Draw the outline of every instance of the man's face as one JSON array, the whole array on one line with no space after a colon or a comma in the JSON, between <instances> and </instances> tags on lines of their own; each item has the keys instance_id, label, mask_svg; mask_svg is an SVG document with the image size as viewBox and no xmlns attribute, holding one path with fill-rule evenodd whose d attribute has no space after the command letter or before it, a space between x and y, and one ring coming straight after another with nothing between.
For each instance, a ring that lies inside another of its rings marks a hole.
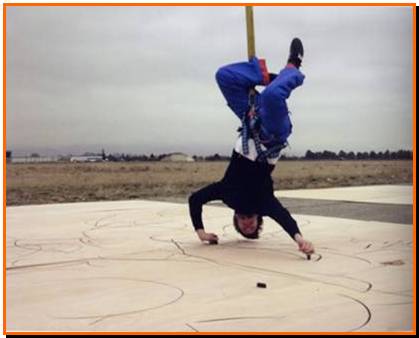
<instances>
[{"instance_id":1,"label":"man's face","mask_svg":"<svg viewBox=\"0 0 419 338\"><path fill-rule=\"evenodd\" d=\"M237 222L238 226L243 233L246 234L253 234L256 230L258 226L258 215L256 214L247 215L241 214L236 214Z\"/></svg>"}]
</instances>

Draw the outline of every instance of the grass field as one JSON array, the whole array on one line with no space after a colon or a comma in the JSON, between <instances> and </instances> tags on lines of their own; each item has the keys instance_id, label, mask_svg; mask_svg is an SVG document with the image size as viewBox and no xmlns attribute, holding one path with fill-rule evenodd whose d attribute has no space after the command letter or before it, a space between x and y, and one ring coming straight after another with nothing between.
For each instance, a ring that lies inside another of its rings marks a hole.
<instances>
[{"instance_id":1,"label":"grass field","mask_svg":"<svg viewBox=\"0 0 419 338\"><path fill-rule=\"evenodd\" d=\"M106 162L102 163L61 163L7 164L6 199L8 206L18 205L107 200L146 199L180 201L186 201L189 194L195 190L222 178L228 162L165 163L159 162ZM279 161L272 175L276 190L313 188L381 184L412 184L413 161Z\"/></svg>"}]
</instances>

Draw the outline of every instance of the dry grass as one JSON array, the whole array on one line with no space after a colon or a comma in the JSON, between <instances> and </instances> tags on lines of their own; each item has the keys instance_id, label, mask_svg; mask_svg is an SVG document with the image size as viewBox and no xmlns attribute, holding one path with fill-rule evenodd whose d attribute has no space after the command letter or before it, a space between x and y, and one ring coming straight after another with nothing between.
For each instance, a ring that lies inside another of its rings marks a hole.
<instances>
[{"instance_id":1,"label":"dry grass","mask_svg":"<svg viewBox=\"0 0 419 338\"><path fill-rule=\"evenodd\" d=\"M207 184L221 179L228 164L227 162L173 163L150 162L134 162L118 163L91 163L7 164L6 200L8 205L38 204L64 202L108 200L143 199L170 200L186 201L187 196L193 191ZM273 174L276 189L293 189L378 184L389 184L412 183L412 161L279 161Z\"/></svg>"}]
</instances>

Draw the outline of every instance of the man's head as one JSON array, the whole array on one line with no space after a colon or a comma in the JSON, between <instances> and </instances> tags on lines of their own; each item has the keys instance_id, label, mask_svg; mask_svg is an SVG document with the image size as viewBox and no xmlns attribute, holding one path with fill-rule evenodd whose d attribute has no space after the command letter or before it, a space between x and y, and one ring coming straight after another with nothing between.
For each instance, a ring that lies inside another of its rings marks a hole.
<instances>
[{"instance_id":1,"label":"man's head","mask_svg":"<svg viewBox=\"0 0 419 338\"><path fill-rule=\"evenodd\" d=\"M236 229L240 234L246 238L251 239L255 239L259 238L259 234L262 229L263 221L262 215L254 214L246 214L235 212L233 219L233 223Z\"/></svg>"}]
</instances>

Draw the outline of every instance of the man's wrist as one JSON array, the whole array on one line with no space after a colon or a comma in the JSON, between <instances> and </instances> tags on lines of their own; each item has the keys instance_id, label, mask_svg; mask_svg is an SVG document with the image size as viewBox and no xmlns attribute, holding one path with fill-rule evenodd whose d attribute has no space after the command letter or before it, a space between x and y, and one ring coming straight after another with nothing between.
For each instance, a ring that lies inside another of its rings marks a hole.
<instances>
[{"instance_id":1,"label":"man's wrist","mask_svg":"<svg viewBox=\"0 0 419 338\"><path fill-rule=\"evenodd\" d=\"M297 242L299 242L303 240L303 238L301 234L300 233L296 233L294 236L294 240Z\"/></svg>"}]
</instances>

